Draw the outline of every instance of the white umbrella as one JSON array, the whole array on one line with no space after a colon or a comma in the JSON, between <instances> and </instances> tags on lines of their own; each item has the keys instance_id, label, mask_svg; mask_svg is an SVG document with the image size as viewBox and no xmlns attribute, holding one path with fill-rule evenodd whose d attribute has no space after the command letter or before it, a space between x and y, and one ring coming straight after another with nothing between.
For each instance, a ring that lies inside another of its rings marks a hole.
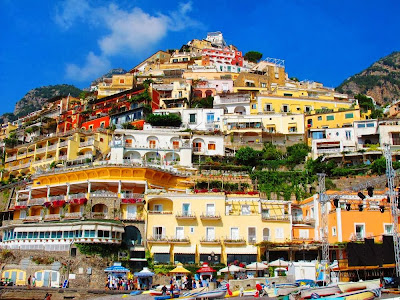
<instances>
[{"instance_id":1,"label":"white umbrella","mask_svg":"<svg viewBox=\"0 0 400 300\"><path fill-rule=\"evenodd\" d=\"M244 272L245 270L245 268L239 267L235 265L231 265L233 266L229 266L221 269L219 271L223 273L226 272Z\"/></svg>"},{"instance_id":2,"label":"white umbrella","mask_svg":"<svg viewBox=\"0 0 400 300\"><path fill-rule=\"evenodd\" d=\"M288 262L280 259L273 261L268 264L269 267L286 267L290 264Z\"/></svg>"},{"instance_id":3,"label":"white umbrella","mask_svg":"<svg viewBox=\"0 0 400 300\"><path fill-rule=\"evenodd\" d=\"M246 266L246 269L251 270L263 270L268 268L268 266L266 264L258 262L253 262L255 263L252 263Z\"/></svg>"}]
</instances>

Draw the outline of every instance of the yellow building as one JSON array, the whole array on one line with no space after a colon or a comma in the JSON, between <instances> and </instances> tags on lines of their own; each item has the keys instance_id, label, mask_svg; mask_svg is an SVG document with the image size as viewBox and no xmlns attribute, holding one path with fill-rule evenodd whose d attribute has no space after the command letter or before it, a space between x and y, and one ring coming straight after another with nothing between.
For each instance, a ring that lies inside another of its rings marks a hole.
<instances>
[{"instance_id":1,"label":"yellow building","mask_svg":"<svg viewBox=\"0 0 400 300\"><path fill-rule=\"evenodd\" d=\"M101 98L122 92L133 88L135 81L134 75L130 73L125 73L127 74L123 74L113 75L111 81L112 82L106 81L100 82L97 86L98 95L96 97Z\"/></svg>"},{"instance_id":2,"label":"yellow building","mask_svg":"<svg viewBox=\"0 0 400 300\"><path fill-rule=\"evenodd\" d=\"M7 279L14 283L16 285L26 285L27 283L26 271L18 269L6 269L8 270L4 270L1 274L1 278L3 279Z\"/></svg>"},{"instance_id":3,"label":"yellow building","mask_svg":"<svg viewBox=\"0 0 400 300\"><path fill-rule=\"evenodd\" d=\"M17 127L19 126L11 124L9 121L7 124L2 124L0 130L0 141L2 141L6 138L8 138L10 137L10 133L15 130L19 128Z\"/></svg>"},{"instance_id":4,"label":"yellow building","mask_svg":"<svg viewBox=\"0 0 400 300\"><path fill-rule=\"evenodd\" d=\"M263 255L256 244L263 241L284 242L291 239L291 228L289 214L291 204L281 201L273 201L260 199L259 194L253 195L214 193L183 194L179 193L162 193L157 195L149 194L145 196L148 204L147 229L147 242L155 262L164 263L174 262L191 263L208 262L216 263L220 262L225 264L237 260L248 263L260 260Z\"/></svg>"},{"instance_id":5,"label":"yellow building","mask_svg":"<svg viewBox=\"0 0 400 300\"><path fill-rule=\"evenodd\" d=\"M40 139L36 139L32 142L5 149L5 163L4 167L7 174L16 177L20 175L25 175L30 174L38 170L44 170L49 168L52 163L57 162L64 164L92 161L96 157L104 157L109 151L109 144L111 140L111 135L105 130L90 131L80 130L75 130L64 133L59 133L48 136L44 136Z\"/></svg>"}]
</instances>

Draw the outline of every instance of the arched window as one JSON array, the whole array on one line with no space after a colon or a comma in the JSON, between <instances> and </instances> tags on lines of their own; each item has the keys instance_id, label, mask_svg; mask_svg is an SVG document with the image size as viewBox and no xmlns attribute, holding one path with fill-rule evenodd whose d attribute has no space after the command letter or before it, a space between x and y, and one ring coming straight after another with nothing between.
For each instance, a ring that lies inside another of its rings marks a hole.
<instances>
[{"instance_id":1,"label":"arched window","mask_svg":"<svg viewBox=\"0 0 400 300\"><path fill-rule=\"evenodd\" d=\"M269 241L270 239L270 232L269 228L264 228L263 231L263 241Z\"/></svg>"}]
</instances>

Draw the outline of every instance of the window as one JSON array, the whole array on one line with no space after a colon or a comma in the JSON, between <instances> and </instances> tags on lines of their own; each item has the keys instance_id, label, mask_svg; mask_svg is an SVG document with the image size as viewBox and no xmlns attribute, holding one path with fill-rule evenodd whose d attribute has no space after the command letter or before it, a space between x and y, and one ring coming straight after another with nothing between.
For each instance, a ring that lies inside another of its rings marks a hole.
<instances>
[{"instance_id":1,"label":"window","mask_svg":"<svg viewBox=\"0 0 400 300\"><path fill-rule=\"evenodd\" d=\"M269 112L273 110L272 108L272 104L266 104L265 107L265 111L268 111Z\"/></svg>"},{"instance_id":2,"label":"window","mask_svg":"<svg viewBox=\"0 0 400 300\"><path fill-rule=\"evenodd\" d=\"M206 204L206 215L209 216L215 216L215 205L213 204Z\"/></svg>"},{"instance_id":3,"label":"window","mask_svg":"<svg viewBox=\"0 0 400 300\"><path fill-rule=\"evenodd\" d=\"M101 122L100 124L100 128L104 128L105 126L105 122Z\"/></svg>"},{"instance_id":4,"label":"window","mask_svg":"<svg viewBox=\"0 0 400 300\"><path fill-rule=\"evenodd\" d=\"M207 113L207 123L213 123L214 121L214 113Z\"/></svg>"},{"instance_id":5,"label":"window","mask_svg":"<svg viewBox=\"0 0 400 300\"><path fill-rule=\"evenodd\" d=\"M26 214L27 214L26 210L21 210L19 215L19 219L25 219L26 218Z\"/></svg>"},{"instance_id":6,"label":"window","mask_svg":"<svg viewBox=\"0 0 400 300\"><path fill-rule=\"evenodd\" d=\"M336 226L333 226L332 229L332 236L336 236L337 234L336 230Z\"/></svg>"},{"instance_id":7,"label":"window","mask_svg":"<svg viewBox=\"0 0 400 300\"><path fill-rule=\"evenodd\" d=\"M182 91L179 91L178 96L178 98L182 98Z\"/></svg>"},{"instance_id":8,"label":"window","mask_svg":"<svg viewBox=\"0 0 400 300\"><path fill-rule=\"evenodd\" d=\"M232 209L232 205L231 204L227 204L225 208L226 208L225 214L228 215L231 213Z\"/></svg>"},{"instance_id":9,"label":"window","mask_svg":"<svg viewBox=\"0 0 400 300\"><path fill-rule=\"evenodd\" d=\"M289 105L282 105L282 112L289 112Z\"/></svg>"},{"instance_id":10,"label":"window","mask_svg":"<svg viewBox=\"0 0 400 300\"><path fill-rule=\"evenodd\" d=\"M374 124L375 123L368 123L367 122L366 127L371 128L375 127Z\"/></svg>"},{"instance_id":11,"label":"window","mask_svg":"<svg viewBox=\"0 0 400 300\"><path fill-rule=\"evenodd\" d=\"M196 123L196 114L189 114L189 123Z\"/></svg>"},{"instance_id":12,"label":"window","mask_svg":"<svg viewBox=\"0 0 400 300\"><path fill-rule=\"evenodd\" d=\"M333 121L334 119L334 115L328 115L327 117L326 115L326 120L329 121Z\"/></svg>"},{"instance_id":13,"label":"window","mask_svg":"<svg viewBox=\"0 0 400 300\"><path fill-rule=\"evenodd\" d=\"M346 139L347 140L351 140L351 131L345 131Z\"/></svg>"},{"instance_id":14,"label":"window","mask_svg":"<svg viewBox=\"0 0 400 300\"><path fill-rule=\"evenodd\" d=\"M206 227L206 239L207 241L211 241L215 240L215 228L213 227Z\"/></svg>"},{"instance_id":15,"label":"window","mask_svg":"<svg viewBox=\"0 0 400 300\"><path fill-rule=\"evenodd\" d=\"M202 150L202 143L200 142L194 142L193 145L193 151L196 152L201 152Z\"/></svg>"},{"instance_id":16,"label":"window","mask_svg":"<svg viewBox=\"0 0 400 300\"><path fill-rule=\"evenodd\" d=\"M270 232L269 228L263 228L263 241L269 241L270 239Z\"/></svg>"},{"instance_id":17,"label":"window","mask_svg":"<svg viewBox=\"0 0 400 300\"><path fill-rule=\"evenodd\" d=\"M289 126L288 131L292 133L297 132L297 127L293 126L291 127L290 128Z\"/></svg>"},{"instance_id":18,"label":"window","mask_svg":"<svg viewBox=\"0 0 400 300\"><path fill-rule=\"evenodd\" d=\"M291 97L294 95L290 93L284 93L284 96Z\"/></svg>"},{"instance_id":19,"label":"window","mask_svg":"<svg viewBox=\"0 0 400 300\"><path fill-rule=\"evenodd\" d=\"M345 116L346 119L349 119L354 117L353 113L346 113Z\"/></svg>"},{"instance_id":20,"label":"window","mask_svg":"<svg viewBox=\"0 0 400 300\"><path fill-rule=\"evenodd\" d=\"M209 143L208 146L208 150L216 150L216 144L214 143Z\"/></svg>"},{"instance_id":21,"label":"window","mask_svg":"<svg viewBox=\"0 0 400 300\"><path fill-rule=\"evenodd\" d=\"M269 209L262 209L261 214L262 214L262 218L268 218L270 216Z\"/></svg>"},{"instance_id":22,"label":"window","mask_svg":"<svg viewBox=\"0 0 400 300\"><path fill-rule=\"evenodd\" d=\"M355 232L356 238L357 240L361 239L364 239L365 235L365 225L363 224L355 224Z\"/></svg>"},{"instance_id":23,"label":"window","mask_svg":"<svg viewBox=\"0 0 400 300\"><path fill-rule=\"evenodd\" d=\"M359 123L361 124L357 124L357 128L365 128L365 124L363 123Z\"/></svg>"},{"instance_id":24,"label":"window","mask_svg":"<svg viewBox=\"0 0 400 300\"><path fill-rule=\"evenodd\" d=\"M279 228L275 228L275 235L276 239L283 239L284 237L284 232L283 228L277 227Z\"/></svg>"},{"instance_id":25,"label":"window","mask_svg":"<svg viewBox=\"0 0 400 300\"><path fill-rule=\"evenodd\" d=\"M310 106L305 106L305 112L307 112L307 113L312 111L312 107Z\"/></svg>"},{"instance_id":26,"label":"window","mask_svg":"<svg viewBox=\"0 0 400 300\"><path fill-rule=\"evenodd\" d=\"M183 203L182 206L182 214L185 216L189 216L191 212L190 205L189 203Z\"/></svg>"},{"instance_id":27,"label":"window","mask_svg":"<svg viewBox=\"0 0 400 300\"><path fill-rule=\"evenodd\" d=\"M400 133L392 133L392 145L400 145Z\"/></svg>"},{"instance_id":28,"label":"window","mask_svg":"<svg viewBox=\"0 0 400 300\"><path fill-rule=\"evenodd\" d=\"M318 116L318 121L321 121L322 120L322 116Z\"/></svg>"},{"instance_id":29,"label":"window","mask_svg":"<svg viewBox=\"0 0 400 300\"><path fill-rule=\"evenodd\" d=\"M119 82L120 84L124 84L125 83L124 79L120 79Z\"/></svg>"},{"instance_id":30,"label":"window","mask_svg":"<svg viewBox=\"0 0 400 300\"><path fill-rule=\"evenodd\" d=\"M149 140L149 148L156 148L156 140Z\"/></svg>"},{"instance_id":31,"label":"window","mask_svg":"<svg viewBox=\"0 0 400 300\"><path fill-rule=\"evenodd\" d=\"M155 204L154 207L154 211L161 212L163 211L163 207L162 204Z\"/></svg>"},{"instance_id":32,"label":"window","mask_svg":"<svg viewBox=\"0 0 400 300\"><path fill-rule=\"evenodd\" d=\"M261 88L266 88L267 87L266 83L261 83Z\"/></svg>"},{"instance_id":33,"label":"window","mask_svg":"<svg viewBox=\"0 0 400 300\"><path fill-rule=\"evenodd\" d=\"M153 235L154 239L159 240L165 238L165 228L161 227L157 226L159 227L153 227Z\"/></svg>"},{"instance_id":34,"label":"window","mask_svg":"<svg viewBox=\"0 0 400 300\"><path fill-rule=\"evenodd\" d=\"M251 107L253 109L257 109L257 104L252 104Z\"/></svg>"},{"instance_id":35,"label":"window","mask_svg":"<svg viewBox=\"0 0 400 300\"><path fill-rule=\"evenodd\" d=\"M393 224L384 224L384 234L391 235L389 234L393 234Z\"/></svg>"},{"instance_id":36,"label":"window","mask_svg":"<svg viewBox=\"0 0 400 300\"><path fill-rule=\"evenodd\" d=\"M184 228L180 226L181 227L176 227L176 239L182 240L183 238L184 240Z\"/></svg>"},{"instance_id":37,"label":"window","mask_svg":"<svg viewBox=\"0 0 400 300\"><path fill-rule=\"evenodd\" d=\"M230 238L233 240L238 240L239 238L239 228L235 227L234 227L230 229Z\"/></svg>"},{"instance_id":38,"label":"window","mask_svg":"<svg viewBox=\"0 0 400 300\"><path fill-rule=\"evenodd\" d=\"M250 205L241 205L241 215L250 215L251 213L250 209Z\"/></svg>"},{"instance_id":39,"label":"window","mask_svg":"<svg viewBox=\"0 0 400 300\"><path fill-rule=\"evenodd\" d=\"M192 234L194 234L195 230L195 228L196 227L192 226L191 225L189 233L190 232Z\"/></svg>"},{"instance_id":40,"label":"window","mask_svg":"<svg viewBox=\"0 0 400 300\"><path fill-rule=\"evenodd\" d=\"M254 227L249 227L248 230L248 243L255 243L256 241L256 228Z\"/></svg>"}]
</instances>

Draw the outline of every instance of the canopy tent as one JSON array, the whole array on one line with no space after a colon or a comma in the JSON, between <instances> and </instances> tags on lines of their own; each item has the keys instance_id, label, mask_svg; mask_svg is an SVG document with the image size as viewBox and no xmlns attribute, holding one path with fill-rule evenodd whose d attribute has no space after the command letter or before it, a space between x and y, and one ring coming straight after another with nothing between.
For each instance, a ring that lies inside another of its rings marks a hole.
<instances>
[{"instance_id":1,"label":"canopy tent","mask_svg":"<svg viewBox=\"0 0 400 300\"><path fill-rule=\"evenodd\" d=\"M178 263L175 269L172 270L168 273L177 274L187 274L191 273L190 271L184 268L182 263Z\"/></svg>"},{"instance_id":2,"label":"canopy tent","mask_svg":"<svg viewBox=\"0 0 400 300\"><path fill-rule=\"evenodd\" d=\"M273 261L269 263L268 264L269 267L286 267L290 264L288 262L281 259L279 259L274 261Z\"/></svg>"},{"instance_id":3,"label":"canopy tent","mask_svg":"<svg viewBox=\"0 0 400 300\"><path fill-rule=\"evenodd\" d=\"M240 267L239 267L235 265L231 265L231 266L226 267L219 270L219 271L223 273L230 272L243 272L247 269Z\"/></svg>"},{"instance_id":4,"label":"canopy tent","mask_svg":"<svg viewBox=\"0 0 400 300\"><path fill-rule=\"evenodd\" d=\"M202 267L198 270L197 269L197 273L211 273L216 272L216 270L212 268L207 264L209 263L203 263Z\"/></svg>"},{"instance_id":5,"label":"canopy tent","mask_svg":"<svg viewBox=\"0 0 400 300\"><path fill-rule=\"evenodd\" d=\"M268 266L266 264L258 262L253 262L255 263L252 263L246 266L246 269L251 270L263 270L268 268Z\"/></svg>"},{"instance_id":6,"label":"canopy tent","mask_svg":"<svg viewBox=\"0 0 400 300\"><path fill-rule=\"evenodd\" d=\"M154 273L150 271L147 267L144 267L140 272L136 272L135 271L134 276L142 278L145 277L150 277L154 276Z\"/></svg>"}]
</instances>

